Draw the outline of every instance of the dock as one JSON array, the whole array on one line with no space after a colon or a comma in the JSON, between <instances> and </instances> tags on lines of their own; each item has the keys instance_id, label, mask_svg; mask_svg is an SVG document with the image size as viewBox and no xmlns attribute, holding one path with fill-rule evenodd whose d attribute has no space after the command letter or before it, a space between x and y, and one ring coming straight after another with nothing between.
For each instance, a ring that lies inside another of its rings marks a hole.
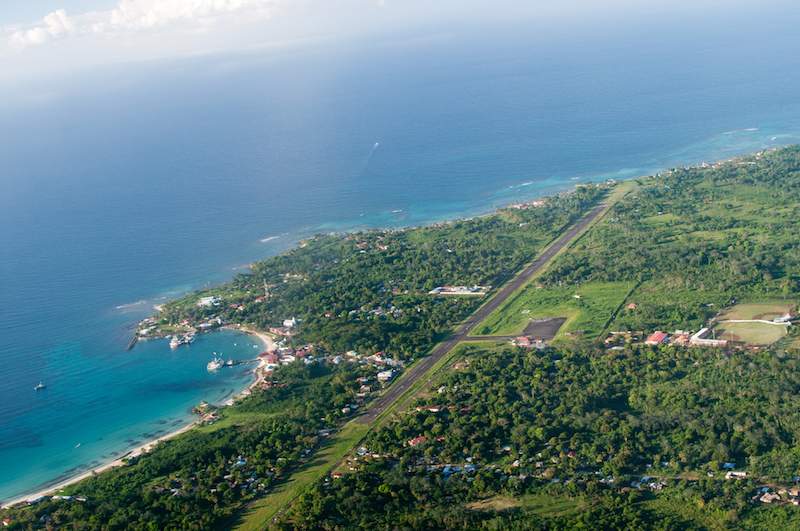
<instances>
[{"instance_id":1,"label":"dock","mask_svg":"<svg viewBox=\"0 0 800 531\"><path fill-rule=\"evenodd\" d=\"M138 334L134 334L130 341L129 342L127 347L126 350L129 351L133 349L137 343L139 338Z\"/></svg>"}]
</instances>

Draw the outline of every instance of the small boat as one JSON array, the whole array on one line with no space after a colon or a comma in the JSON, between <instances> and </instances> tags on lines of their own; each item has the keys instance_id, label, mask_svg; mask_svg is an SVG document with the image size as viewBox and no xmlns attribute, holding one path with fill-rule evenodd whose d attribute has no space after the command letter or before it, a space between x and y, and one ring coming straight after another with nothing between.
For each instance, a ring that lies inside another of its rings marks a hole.
<instances>
[{"instance_id":1,"label":"small boat","mask_svg":"<svg viewBox=\"0 0 800 531\"><path fill-rule=\"evenodd\" d=\"M46 388L46 385L42 382L40 381L34 388L35 391L38 391Z\"/></svg>"},{"instance_id":2,"label":"small boat","mask_svg":"<svg viewBox=\"0 0 800 531\"><path fill-rule=\"evenodd\" d=\"M75 446L76 449L80 447L81 445L81 443L77 443Z\"/></svg>"},{"instance_id":3,"label":"small boat","mask_svg":"<svg viewBox=\"0 0 800 531\"><path fill-rule=\"evenodd\" d=\"M207 370L210 372L214 372L221 368L223 366L224 362L221 358L215 356L207 365Z\"/></svg>"},{"instance_id":4,"label":"small boat","mask_svg":"<svg viewBox=\"0 0 800 531\"><path fill-rule=\"evenodd\" d=\"M195 339L196 335L194 332L188 332L182 336L174 335L170 342L170 348L174 350L175 349L182 345L188 345L192 343Z\"/></svg>"},{"instance_id":5,"label":"small boat","mask_svg":"<svg viewBox=\"0 0 800 531\"><path fill-rule=\"evenodd\" d=\"M231 367L234 366L234 361L229 359L225 362L225 366Z\"/></svg>"}]
</instances>

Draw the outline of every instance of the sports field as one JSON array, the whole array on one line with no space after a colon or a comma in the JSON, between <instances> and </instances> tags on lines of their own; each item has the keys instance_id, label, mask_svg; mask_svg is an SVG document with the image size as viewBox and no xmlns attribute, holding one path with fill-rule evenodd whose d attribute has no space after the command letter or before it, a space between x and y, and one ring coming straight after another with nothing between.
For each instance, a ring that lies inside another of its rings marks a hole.
<instances>
[{"instance_id":1,"label":"sports field","mask_svg":"<svg viewBox=\"0 0 800 531\"><path fill-rule=\"evenodd\" d=\"M736 305L722 313L718 319L719 324L715 328L717 337L731 341L741 342L752 345L769 345L785 337L788 332L788 326L784 325L771 323L775 319L793 311L793 304L783 301L772 301L768 302L746 303ZM736 321L749 321L747 322L734 322Z\"/></svg>"},{"instance_id":2,"label":"sports field","mask_svg":"<svg viewBox=\"0 0 800 531\"><path fill-rule=\"evenodd\" d=\"M741 342L751 345L769 345L781 339L787 335L787 326L773 325L758 322L738 323L726 322L728 323L720 323L715 329L717 338L733 341Z\"/></svg>"},{"instance_id":3,"label":"sports field","mask_svg":"<svg viewBox=\"0 0 800 531\"><path fill-rule=\"evenodd\" d=\"M747 303L738 304L727 310L722 313L719 318L720 321L727 320L745 320L749 319L758 320L770 320L783 315L792 310L794 305L786 301L768 301L770 302Z\"/></svg>"}]
</instances>

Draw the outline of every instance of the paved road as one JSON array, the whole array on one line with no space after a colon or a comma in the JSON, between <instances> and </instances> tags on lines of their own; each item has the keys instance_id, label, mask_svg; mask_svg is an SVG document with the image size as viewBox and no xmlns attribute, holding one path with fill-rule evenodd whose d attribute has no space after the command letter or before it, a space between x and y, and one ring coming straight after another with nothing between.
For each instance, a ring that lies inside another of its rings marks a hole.
<instances>
[{"instance_id":1,"label":"paved road","mask_svg":"<svg viewBox=\"0 0 800 531\"><path fill-rule=\"evenodd\" d=\"M536 274L562 249L566 246L584 229L603 212L607 205L601 204L593 209L561 236L518 275L509 282L465 321L444 341L436 345L429 355L411 367L401 380L390 386L386 393L373 402L371 406L360 418L362 422L371 423L436 363L459 343L469 338L469 331L485 319L496 309L506 302L508 298Z\"/></svg>"}]
</instances>

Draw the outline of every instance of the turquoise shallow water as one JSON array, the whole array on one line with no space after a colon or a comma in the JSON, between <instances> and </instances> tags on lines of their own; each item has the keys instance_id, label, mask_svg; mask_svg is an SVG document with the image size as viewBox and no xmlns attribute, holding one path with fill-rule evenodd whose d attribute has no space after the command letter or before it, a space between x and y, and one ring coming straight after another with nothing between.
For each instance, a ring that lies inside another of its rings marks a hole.
<instances>
[{"instance_id":1,"label":"turquoise shallow water","mask_svg":"<svg viewBox=\"0 0 800 531\"><path fill-rule=\"evenodd\" d=\"M87 353L80 343L63 344L43 354L40 373L45 375L46 389L36 392L30 387L17 402L26 409L24 421L0 428L4 474L16 478L13 485L4 485L3 491L7 497L19 493L20 486L37 486L60 479L113 460L129 449L182 427L192 420L190 409L202 400L222 404L252 381L251 365L242 365L210 373L205 368L215 350L227 358L239 360L254 359L262 345L256 339L238 333L223 331L199 336L193 344L172 351L165 340L141 341L133 351L121 353L112 342L106 354Z\"/></svg>"},{"instance_id":2,"label":"turquoise shallow water","mask_svg":"<svg viewBox=\"0 0 800 531\"><path fill-rule=\"evenodd\" d=\"M277 56L224 56L105 69L36 86L1 87L0 126L9 133L0 144L0 361L0 500L18 495L92 463L107 461L149 436L184 422L197 401L221 401L249 381L243 369L209 375L204 368L213 350L241 358L252 350L252 340L226 333L204 336L189 348L171 352L165 342L144 343L126 353L132 325L165 299L230 277L254 259L276 253L308 234L368 227L397 227L483 213L498 205L568 189L582 181L641 176L671 166L721 159L768 147L800 142L800 56L777 51L797 49L798 9L787 9L767 26L750 16L746 40L731 22L713 30L704 23L694 28L681 21L681 33L636 25L587 29L576 35L535 35L526 28L458 30L436 38L402 41L391 46L314 47ZM39 379L49 385L42 393L32 391Z\"/></svg>"}]
</instances>

